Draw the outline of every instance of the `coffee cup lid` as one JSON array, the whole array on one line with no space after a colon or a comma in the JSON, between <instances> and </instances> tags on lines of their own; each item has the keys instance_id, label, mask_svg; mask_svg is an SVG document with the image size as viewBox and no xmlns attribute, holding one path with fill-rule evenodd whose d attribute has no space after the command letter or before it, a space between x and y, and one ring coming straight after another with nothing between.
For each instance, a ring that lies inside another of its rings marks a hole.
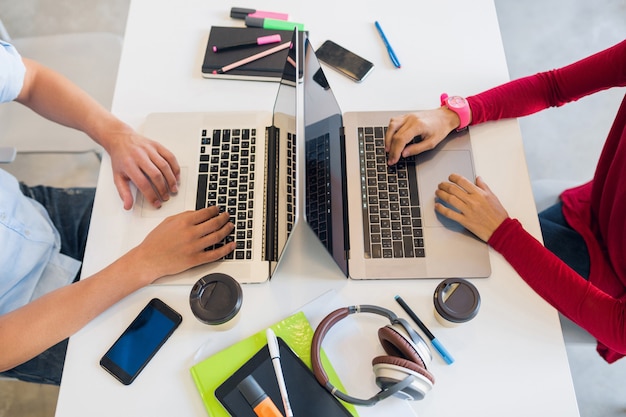
<instances>
[{"instance_id":1,"label":"coffee cup lid","mask_svg":"<svg viewBox=\"0 0 626 417\"><path fill-rule=\"evenodd\" d=\"M203 277L193 285L190 295L190 302L191 310L198 319L206 324L217 325L225 323L232 319L239 312L242 302L242 292L240 284L231 276L221 273L213 273Z\"/></svg>"},{"instance_id":2,"label":"coffee cup lid","mask_svg":"<svg viewBox=\"0 0 626 417\"><path fill-rule=\"evenodd\" d=\"M480 305L480 296L475 286L467 280L460 278L448 278L440 283L436 288L433 299L436 311L444 318L450 322L461 323L468 321L475 317L478 312Z\"/></svg>"}]
</instances>

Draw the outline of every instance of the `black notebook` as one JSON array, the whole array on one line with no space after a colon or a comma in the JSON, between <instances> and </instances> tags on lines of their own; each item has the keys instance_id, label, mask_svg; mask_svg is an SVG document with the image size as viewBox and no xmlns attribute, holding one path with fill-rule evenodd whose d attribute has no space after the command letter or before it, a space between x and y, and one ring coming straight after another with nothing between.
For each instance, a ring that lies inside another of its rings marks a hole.
<instances>
[{"instance_id":1,"label":"black notebook","mask_svg":"<svg viewBox=\"0 0 626 417\"><path fill-rule=\"evenodd\" d=\"M281 364L291 406L294 416L303 417L352 417L351 413L332 395L318 383L310 369L303 363L281 338L278 338ZM255 413L237 386L243 380L249 375L253 377L278 408L284 414L282 399L267 345L266 345L220 386L215 390L215 396L232 416L239 417L256 417Z\"/></svg>"},{"instance_id":2,"label":"black notebook","mask_svg":"<svg viewBox=\"0 0 626 417\"><path fill-rule=\"evenodd\" d=\"M214 72L226 66L261 52L274 48L283 43L288 42L292 39L293 31L287 30L273 30L258 28L212 26L210 32L202 67L202 73L205 78L221 78L279 82L283 73L285 63L288 52L288 48L282 50L257 60L253 61L221 74ZM219 52L213 52L213 46L222 46L255 41L258 37L280 34L281 42L263 45L258 45Z\"/></svg>"}]
</instances>

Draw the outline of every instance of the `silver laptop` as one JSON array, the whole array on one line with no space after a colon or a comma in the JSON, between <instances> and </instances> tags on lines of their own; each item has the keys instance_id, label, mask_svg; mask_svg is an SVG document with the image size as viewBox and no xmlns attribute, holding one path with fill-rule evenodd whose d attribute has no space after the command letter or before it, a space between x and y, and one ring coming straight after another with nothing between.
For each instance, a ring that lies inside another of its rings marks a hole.
<instances>
[{"instance_id":1,"label":"silver laptop","mask_svg":"<svg viewBox=\"0 0 626 417\"><path fill-rule=\"evenodd\" d=\"M449 135L436 149L417 156L401 160L396 166L388 167L384 146L384 134L390 118L403 112L355 112L342 114L336 99L310 43L306 38L304 49L304 105L306 177L305 214L308 223L345 274L350 278L361 279L472 277L488 277L491 271L487 245L457 223L438 215L434 209L436 187L453 172L475 179L469 130Z\"/></svg>"},{"instance_id":2,"label":"silver laptop","mask_svg":"<svg viewBox=\"0 0 626 417\"><path fill-rule=\"evenodd\" d=\"M241 283L253 283L267 281L274 271L297 219L296 194L296 92L297 42L292 42L293 46L287 56L284 73L280 82L273 112L157 113L148 115L142 131L145 135L158 141L174 152L182 168L181 182L178 195L173 197L159 209L155 209L138 193L137 201L128 221L125 240L129 248L136 245L167 216L187 210L195 210L214 204L229 212L236 229L227 239L236 241L236 249L224 259L186 271L178 275L158 279L157 284L192 284L207 273L218 272L230 275Z\"/></svg>"}]
</instances>

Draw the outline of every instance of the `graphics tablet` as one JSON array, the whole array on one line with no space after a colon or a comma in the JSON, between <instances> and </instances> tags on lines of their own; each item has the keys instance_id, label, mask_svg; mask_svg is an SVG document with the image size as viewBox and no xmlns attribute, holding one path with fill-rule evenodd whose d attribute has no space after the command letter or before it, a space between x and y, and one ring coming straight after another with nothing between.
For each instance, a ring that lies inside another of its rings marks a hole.
<instances>
[{"instance_id":1,"label":"graphics tablet","mask_svg":"<svg viewBox=\"0 0 626 417\"><path fill-rule=\"evenodd\" d=\"M318 383L312 372L296 355L281 338L278 338L281 357L280 358L291 407L295 416L302 417L308 416L313 417L348 417L352 415L340 402ZM231 415L237 417L256 417L255 413L237 387L240 382L249 375L253 375L254 378L282 413L284 414L281 396L267 346L267 344L221 385L215 390L215 396Z\"/></svg>"}]
</instances>

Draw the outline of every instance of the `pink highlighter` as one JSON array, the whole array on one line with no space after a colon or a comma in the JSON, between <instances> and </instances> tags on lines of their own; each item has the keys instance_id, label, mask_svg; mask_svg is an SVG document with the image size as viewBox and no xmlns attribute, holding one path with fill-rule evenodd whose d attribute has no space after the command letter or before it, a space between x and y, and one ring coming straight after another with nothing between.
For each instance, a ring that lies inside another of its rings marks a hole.
<instances>
[{"instance_id":1,"label":"pink highlighter","mask_svg":"<svg viewBox=\"0 0 626 417\"><path fill-rule=\"evenodd\" d=\"M258 18L269 18L279 20L288 20L288 14L284 13L267 11L263 11L254 9L237 7L231 7L230 18L244 19L248 16Z\"/></svg>"}]
</instances>

